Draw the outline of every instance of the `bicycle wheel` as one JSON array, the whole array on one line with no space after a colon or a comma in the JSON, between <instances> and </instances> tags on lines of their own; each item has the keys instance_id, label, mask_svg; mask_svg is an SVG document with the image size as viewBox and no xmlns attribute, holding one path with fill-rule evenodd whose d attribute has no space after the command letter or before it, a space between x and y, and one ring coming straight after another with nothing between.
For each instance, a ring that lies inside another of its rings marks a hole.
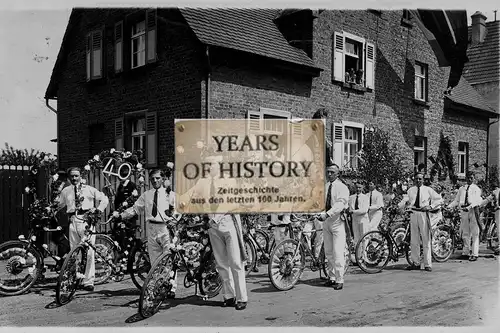
<instances>
[{"instance_id":1,"label":"bicycle wheel","mask_svg":"<svg viewBox=\"0 0 500 333\"><path fill-rule=\"evenodd\" d=\"M441 225L434 229L432 233L432 256L435 261L440 262L445 262L449 259L453 252L454 246L454 240L452 236L451 231L449 227L444 225Z\"/></svg>"},{"instance_id":2,"label":"bicycle wheel","mask_svg":"<svg viewBox=\"0 0 500 333\"><path fill-rule=\"evenodd\" d=\"M366 273L373 274L382 271L388 264L390 256L390 245L388 237L379 231L372 231L365 234L358 242L356 246L355 255L358 266Z\"/></svg>"},{"instance_id":3,"label":"bicycle wheel","mask_svg":"<svg viewBox=\"0 0 500 333\"><path fill-rule=\"evenodd\" d=\"M305 267L305 253L299 241L292 239L286 239L277 244L270 254L270 260L268 266L268 274L272 284L277 289L283 291L292 289L298 281ZM297 252L296 258L292 256L295 252Z\"/></svg>"},{"instance_id":4,"label":"bicycle wheel","mask_svg":"<svg viewBox=\"0 0 500 333\"><path fill-rule=\"evenodd\" d=\"M255 240L266 253L268 251L269 243L269 237L264 231L260 230L255 230L255 234L253 236Z\"/></svg>"},{"instance_id":5,"label":"bicycle wheel","mask_svg":"<svg viewBox=\"0 0 500 333\"><path fill-rule=\"evenodd\" d=\"M112 238L106 235L98 234L97 233L95 243L96 253L94 254L95 268L95 280L94 285L98 285L106 283L112 275L113 271L109 263L114 263L115 261L117 248Z\"/></svg>"},{"instance_id":6,"label":"bicycle wheel","mask_svg":"<svg viewBox=\"0 0 500 333\"><path fill-rule=\"evenodd\" d=\"M223 281L221 277L216 268L216 263L215 258L212 252L205 254L205 259L204 268L201 274L201 279L198 280L199 284L198 286L201 294L207 296L207 298L212 298L218 295L222 287Z\"/></svg>"},{"instance_id":7,"label":"bicycle wheel","mask_svg":"<svg viewBox=\"0 0 500 333\"><path fill-rule=\"evenodd\" d=\"M327 261L324 249L324 243L321 247L321 249L319 254L318 259L320 266L320 268L323 272L326 278L328 277L327 268Z\"/></svg>"},{"instance_id":8,"label":"bicycle wheel","mask_svg":"<svg viewBox=\"0 0 500 333\"><path fill-rule=\"evenodd\" d=\"M8 241L0 245L0 264L5 273L0 273L0 295L9 296L19 295L25 293L32 287L41 275L43 264L43 258L36 248L29 246L28 243L20 241Z\"/></svg>"},{"instance_id":9,"label":"bicycle wheel","mask_svg":"<svg viewBox=\"0 0 500 333\"><path fill-rule=\"evenodd\" d=\"M246 277L251 273L253 269L256 265L256 261L257 255L255 247L253 243L246 237L245 236L244 243L245 250L246 252L247 260L244 267L245 269L245 275Z\"/></svg>"},{"instance_id":10,"label":"bicycle wheel","mask_svg":"<svg viewBox=\"0 0 500 333\"><path fill-rule=\"evenodd\" d=\"M404 226L400 226L391 231L391 234L396 245L396 246L400 246L400 245L404 240L406 236L406 230ZM403 253L398 253L398 258L402 258L406 255Z\"/></svg>"},{"instance_id":11,"label":"bicycle wheel","mask_svg":"<svg viewBox=\"0 0 500 333\"><path fill-rule=\"evenodd\" d=\"M139 312L143 318L147 318L155 314L159 309L162 303L166 300L166 296L172 287L171 279L173 279L175 273L173 268L174 264L175 254L167 253L163 254L156 260L146 278L142 287L139 302Z\"/></svg>"},{"instance_id":12,"label":"bicycle wheel","mask_svg":"<svg viewBox=\"0 0 500 333\"><path fill-rule=\"evenodd\" d=\"M497 229L498 227L496 223L492 223L489 228L488 231L487 235L488 243L488 248L492 250L498 249L499 243L498 233Z\"/></svg>"},{"instance_id":13,"label":"bicycle wheel","mask_svg":"<svg viewBox=\"0 0 500 333\"><path fill-rule=\"evenodd\" d=\"M140 244L135 246L132 250L128 258L127 269L134 284L139 290L141 290L148 273L151 268L151 264L149 256L147 250L147 240L143 240Z\"/></svg>"},{"instance_id":14,"label":"bicycle wheel","mask_svg":"<svg viewBox=\"0 0 500 333\"><path fill-rule=\"evenodd\" d=\"M60 305L64 305L70 302L84 276L86 267L87 253L87 249L82 245L78 246L69 253L64 262L60 271L56 288L56 302Z\"/></svg>"}]
</instances>

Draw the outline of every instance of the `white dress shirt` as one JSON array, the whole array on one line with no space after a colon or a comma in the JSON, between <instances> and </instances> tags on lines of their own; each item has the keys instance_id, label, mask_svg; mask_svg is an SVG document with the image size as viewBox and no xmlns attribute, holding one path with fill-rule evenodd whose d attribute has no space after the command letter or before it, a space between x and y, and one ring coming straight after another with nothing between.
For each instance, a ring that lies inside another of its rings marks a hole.
<instances>
[{"instance_id":1,"label":"white dress shirt","mask_svg":"<svg viewBox=\"0 0 500 333\"><path fill-rule=\"evenodd\" d=\"M331 208L325 213L330 217L341 212L341 211L347 207L349 198L349 191L348 187L337 178L337 179L333 181L332 185L331 196ZM330 182L328 182L325 187L325 199L329 198L328 197L328 190L330 186Z\"/></svg>"},{"instance_id":2,"label":"white dress shirt","mask_svg":"<svg viewBox=\"0 0 500 333\"><path fill-rule=\"evenodd\" d=\"M468 184L461 187L460 188L453 202L452 202L447 206L450 208L458 206L461 207L465 205L465 200L467 188L468 188L468 193L467 197L469 205L468 208L472 208L477 206L482 203L481 190L477 185L473 184L472 183L469 188Z\"/></svg>"},{"instance_id":3,"label":"white dress shirt","mask_svg":"<svg viewBox=\"0 0 500 333\"><path fill-rule=\"evenodd\" d=\"M128 209L122 213L122 217L126 219L132 216L137 215L144 212L146 221L160 222L164 222L171 221L172 217L168 215L164 212L169 210L171 206L175 207L175 192L173 191L167 194L167 190L163 187L158 188L157 209L157 215L155 216L152 215L153 209L154 197L156 189L151 189L143 193L137 200L134 204L134 206Z\"/></svg>"},{"instance_id":4,"label":"white dress shirt","mask_svg":"<svg viewBox=\"0 0 500 333\"><path fill-rule=\"evenodd\" d=\"M80 189L78 192L78 188L80 185L76 185L79 196L83 197L83 201L81 203L81 210L89 210L95 206L95 200L100 201L97 209L103 212L106 208L109 202L108 197L103 193L93 187L88 185L82 184ZM58 207L60 209L66 206L66 213L75 213L76 208L75 195L75 185L71 185L64 188L61 192L59 198L59 202Z\"/></svg>"},{"instance_id":5,"label":"white dress shirt","mask_svg":"<svg viewBox=\"0 0 500 333\"><path fill-rule=\"evenodd\" d=\"M366 194L360 193L358 199L358 209L355 209L355 205L357 194L354 194L349 197L349 207L352 214L358 216L367 214L369 205L369 198Z\"/></svg>"},{"instance_id":6,"label":"white dress shirt","mask_svg":"<svg viewBox=\"0 0 500 333\"><path fill-rule=\"evenodd\" d=\"M367 195L369 202L369 210L370 212L374 212L380 210L384 207L384 202L382 193L381 193L375 189L371 192L367 193ZM370 195L371 197L371 205L370 202Z\"/></svg>"},{"instance_id":7,"label":"white dress shirt","mask_svg":"<svg viewBox=\"0 0 500 333\"><path fill-rule=\"evenodd\" d=\"M440 195L431 188L427 186L422 185L420 188L419 201L419 205L421 209L426 206L430 206L431 209L435 209L442 203L442 199ZM407 194L400 203L399 206L402 208L405 204L409 204L410 208L415 208L417 192L418 192L418 186L414 186L409 189Z\"/></svg>"}]
</instances>

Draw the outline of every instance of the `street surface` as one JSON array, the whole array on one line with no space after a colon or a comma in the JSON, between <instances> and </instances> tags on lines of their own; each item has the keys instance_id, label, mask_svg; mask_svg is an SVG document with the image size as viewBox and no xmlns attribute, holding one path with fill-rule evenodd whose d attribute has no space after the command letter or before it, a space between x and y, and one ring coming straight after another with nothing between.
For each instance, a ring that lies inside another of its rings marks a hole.
<instances>
[{"instance_id":1,"label":"street surface","mask_svg":"<svg viewBox=\"0 0 500 333\"><path fill-rule=\"evenodd\" d=\"M417 271L404 271L407 262L403 259L396 263L392 263L383 272L371 275L363 273L358 267L352 267L345 279L344 289L340 292L323 286L324 281L319 279L319 273L306 269L301 280L292 290L285 292L276 291L269 281L266 267L261 267L259 273L252 273L247 280L249 303L247 309L243 311L220 307L221 296L205 301L193 297L195 287L185 290L180 279L177 299L166 305L153 318L141 319L137 314L139 292L128 278L119 283L113 282L96 287L95 292L78 291L74 300L68 306L55 307L55 283L35 287L28 295L0 298L0 326L81 326L85 327L106 326L134 327L175 326L342 326L346 327L377 326L487 326L499 323L500 313L498 305L498 285L499 261L482 245L478 262L460 261L457 252L447 263L433 263L433 272Z\"/></svg>"}]
</instances>

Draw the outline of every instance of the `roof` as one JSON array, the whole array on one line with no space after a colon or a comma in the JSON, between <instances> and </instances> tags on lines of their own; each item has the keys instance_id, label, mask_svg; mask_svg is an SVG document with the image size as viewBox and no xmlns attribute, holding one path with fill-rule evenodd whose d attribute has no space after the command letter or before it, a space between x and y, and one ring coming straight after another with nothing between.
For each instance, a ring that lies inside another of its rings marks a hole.
<instances>
[{"instance_id":1,"label":"roof","mask_svg":"<svg viewBox=\"0 0 500 333\"><path fill-rule=\"evenodd\" d=\"M317 67L311 58L302 50L290 45L280 31L274 21L281 11L277 9L233 9L229 8L219 9L206 9L182 8L180 11L198 39L204 44L222 47L246 52L284 61L318 70L322 68Z\"/></svg>"},{"instance_id":2,"label":"roof","mask_svg":"<svg viewBox=\"0 0 500 333\"><path fill-rule=\"evenodd\" d=\"M453 88L452 93L445 95L445 97L458 104L476 109L485 112L491 116L498 116L497 111L486 101L484 97L479 94L476 89L473 88L466 79L462 76L457 86Z\"/></svg>"},{"instance_id":3,"label":"roof","mask_svg":"<svg viewBox=\"0 0 500 333\"><path fill-rule=\"evenodd\" d=\"M486 28L487 30L485 38L483 42L476 45L470 45L467 53L469 60L465 65L463 75L471 84L479 83L483 82L500 81L500 21L494 21L492 22L486 22ZM469 41L471 38L472 27L469 27Z\"/></svg>"}]
</instances>

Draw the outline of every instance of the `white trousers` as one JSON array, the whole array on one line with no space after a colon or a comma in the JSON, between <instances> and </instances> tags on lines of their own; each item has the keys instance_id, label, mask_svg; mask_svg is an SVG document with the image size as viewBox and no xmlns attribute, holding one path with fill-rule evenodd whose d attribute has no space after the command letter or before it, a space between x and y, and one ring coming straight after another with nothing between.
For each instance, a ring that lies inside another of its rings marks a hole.
<instances>
[{"instance_id":1,"label":"white trousers","mask_svg":"<svg viewBox=\"0 0 500 333\"><path fill-rule=\"evenodd\" d=\"M312 248L311 245L311 239L314 233L309 232L314 229L315 230L322 230L323 228L323 222L316 219L314 221L310 222L308 222L304 225L303 232L306 239L310 248ZM315 233L314 246L314 255L317 259L319 256L320 251L323 243L323 231L316 231Z\"/></svg>"},{"instance_id":2,"label":"white trousers","mask_svg":"<svg viewBox=\"0 0 500 333\"><path fill-rule=\"evenodd\" d=\"M223 295L224 299L236 298L236 301L243 302L247 302L248 300L245 276L245 272L244 265L241 259L241 255L237 237L238 237L234 224L231 218L226 218L217 223L211 223L211 227L208 231L217 266L217 269L223 281Z\"/></svg>"},{"instance_id":3,"label":"white trousers","mask_svg":"<svg viewBox=\"0 0 500 333\"><path fill-rule=\"evenodd\" d=\"M325 255L328 261L327 270L327 274L330 280L334 280L338 283L343 283L344 281L345 258L346 234L345 222L340 219L340 213L327 219L323 224L323 231Z\"/></svg>"},{"instance_id":4,"label":"white trousers","mask_svg":"<svg viewBox=\"0 0 500 333\"><path fill-rule=\"evenodd\" d=\"M467 212L461 212L461 229L462 237L464 245L462 255L469 255L469 251L471 251L473 256L478 256L479 248L479 229L473 209L472 209ZM471 242L471 237L472 239L472 245Z\"/></svg>"},{"instance_id":5,"label":"white trousers","mask_svg":"<svg viewBox=\"0 0 500 333\"><path fill-rule=\"evenodd\" d=\"M146 222L147 224L147 240L148 252L150 259L151 265L153 265L159 256L165 252L169 251L169 247L171 243L170 235L168 230L166 224ZM177 271L175 271L174 274L172 286L171 291L176 293L177 283Z\"/></svg>"},{"instance_id":6,"label":"white trousers","mask_svg":"<svg viewBox=\"0 0 500 333\"><path fill-rule=\"evenodd\" d=\"M84 221L77 218L76 215L70 217L69 231L69 235L70 251L77 247L85 236L85 228L88 224ZM95 254L93 249L89 247L87 253L86 269L84 275L83 282L82 282L84 286L93 286L95 279ZM94 234L90 239L91 244L95 245L96 236ZM95 232L95 225L90 229Z\"/></svg>"},{"instance_id":7,"label":"white trousers","mask_svg":"<svg viewBox=\"0 0 500 333\"><path fill-rule=\"evenodd\" d=\"M383 213L382 209L378 209L380 210L370 210L368 215L369 219L369 230L366 230L366 232L377 230L378 230L378 225L379 225L381 220L382 220Z\"/></svg>"},{"instance_id":8,"label":"white trousers","mask_svg":"<svg viewBox=\"0 0 500 333\"><path fill-rule=\"evenodd\" d=\"M432 267L431 239L429 226L430 222L426 212L413 211L411 215L410 221L411 243L411 259L416 266L420 265L420 240L422 240L423 251L424 259L424 267Z\"/></svg>"},{"instance_id":9,"label":"white trousers","mask_svg":"<svg viewBox=\"0 0 500 333\"><path fill-rule=\"evenodd\" d=\"M358 244L357 243L361 238L364 234L368 232L370 228L370 222L367 214L363 215L352 215L352 224L353 232L354 244Z\"/></svg>"}]
</instances>

